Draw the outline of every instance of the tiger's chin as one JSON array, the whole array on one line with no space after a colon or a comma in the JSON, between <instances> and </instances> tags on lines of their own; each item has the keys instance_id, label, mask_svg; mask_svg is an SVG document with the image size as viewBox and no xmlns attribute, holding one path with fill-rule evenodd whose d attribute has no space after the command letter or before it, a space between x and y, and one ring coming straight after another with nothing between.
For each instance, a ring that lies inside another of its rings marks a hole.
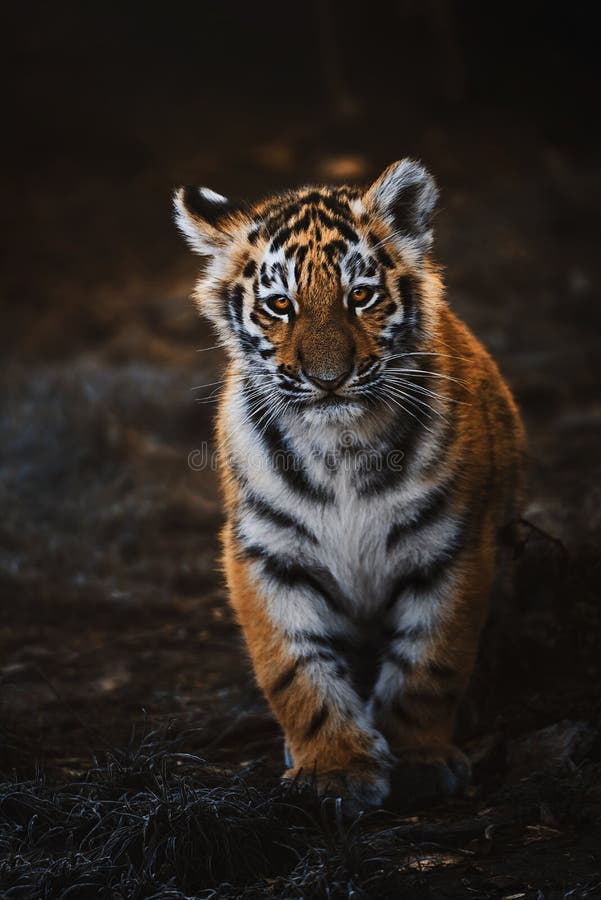
<instances>
[{"instance_id":1,"label":"tiger's chin","mask_svg":"<svg viewBox=\"0 0 601 900\"><path fill-rule=\"evenodd\" d=\"M306 425L315 425L347 427L355 423L366 414L366 405L354 399L338 398L328 398L327 402L319 401L308 404L299 409L299 416Z\"/></svg>"}]
</instances>

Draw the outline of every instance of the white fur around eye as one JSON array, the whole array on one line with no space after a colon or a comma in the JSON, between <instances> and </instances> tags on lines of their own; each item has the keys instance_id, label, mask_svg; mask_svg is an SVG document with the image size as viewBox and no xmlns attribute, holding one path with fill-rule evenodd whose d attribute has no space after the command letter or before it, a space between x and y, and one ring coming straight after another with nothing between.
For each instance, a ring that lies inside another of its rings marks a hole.
<instances>
[{"instance_id":1,"label":"white fur around eye","mask_svg":"<svg viewBox=\"0 0 601 900\"><path fill-rule=\"evenodd\" d=\"M297 304L289 297L285 291L282 291L278 293L272 293L262 298L263 303L262 304L264 311L273 318L285 321L289 321L290 317L290 312L297 312ZM279 312L271 308L268 302L270 299L279 297L279 296L287 298L290 305L288 312Z\"/></svg>"},{"instance_id":2,"label":"white fur around eye","mask_svg":"<svg viewBox=\"0 0 601 900\"><path fill-rule=\"evenodd\" d=\"M280 314L271 309L265 302L263 306L264 311L273 318L285 321L289 321L289 313L284 313Z\"/></svg>"},{"instance_id":3,"label":"white fur around eye","mask_svg":"<svg viewBox=\"0 0 601 900\"><path fill-rule=\"evenodd\" d=\"M360 315L364 311L368 309L376 303L381 298L382 294L381 290L378 290L375 285L366 284L362 285L355 285L347 292L346 303L348 308L353 311L356 315ZM351 295L353 290L354 290L360 287L365 287L373 290L373 294L368 302L359 306L354 306Z\"/></svg>"}]
</instances>

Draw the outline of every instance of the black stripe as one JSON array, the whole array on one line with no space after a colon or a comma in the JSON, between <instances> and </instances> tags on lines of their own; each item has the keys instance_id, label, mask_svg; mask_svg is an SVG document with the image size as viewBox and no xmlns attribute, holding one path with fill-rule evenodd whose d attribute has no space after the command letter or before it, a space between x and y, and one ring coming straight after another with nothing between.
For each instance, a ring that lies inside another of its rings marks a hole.
<instances>
[{"instance_id":1,"label":"black stripe","mask_svg":"<svg viewBox=\"0 0 601 900\"><path fill-rule=\"evenodd\" d=\"M272 234L285 222L289 222L294 216L298 215L302 207L302 203L297 196L290 203L290 194L286 197L273 198L274 201L270 207L263 210L262 220L267 231Z\"/></svg>"},{"instance_id":2,"label":"black stripe","mask_svg":"<svg viewBox=\"0 0 601 900\"><path fill-rule=\"evenodd\" d=\"M363 272L364 266L363 259L358 251L354 251L347 261L347 266L348 268L350 281L354 282L357 276Z\"/></svg>"},{"instance_id":3,"label":"black stripe","mask_svg":"<svg viewBox=\"0 0 601 900\"><path fill-rule=\"evenodd\" d=\"M429 691L416 689L417 690L408 690L403 698L411 703L431 705L445 705L458 702L459 697L456 691L450 690L439 693L433 691Z\"/></svg>"},{"instance_id":4,"label":"black stripe","mask_svg":"<svg viewBox=\"0 0 601 900\"><path fill-rule=\"evenodd\" d=\"M255 260L249 260L246 264L243 270L243 277L248 278L253 277L256 272L257 268Z\"/></svg>"},{"instance_id":5,"label":"black stripe","mask_svg":"<svg viewBox=\"0 0 601 900\"><path fill-rule=\"evenodd\" d=\"M324 504L333 500L334 496L331 490L312 483L306 475L303 460L285 446L283 435L275 423L270 423L263 435L263 439L271 456L274 468L294 491L315 501Z\"/></svg>"},{"instance_id":6,"label":"black stripe","mask_svg":"<svg viewBox=\"0 0 601 900\"><path fill-rule=\"evenodd\" d=\"M403 640L408 639L415 640L429 634L430 630L425 624L417 625L416 625L394 629L389 636L389 641Z\"/></svg>"},{"instance_id":7,"label":"black stripe","mask_svg":"<svg viewBox=\"0 0 601 900\"><path fill-rule=\"evenodd\" d=\"M382 465L370 469L355 486L360 495L370 495L396 488L402 483L406 476L412 456L420 441L430 428L430 423L419 415L419 411L410 416L400 411L388 427L383 439L383 448L380 455ZM413 339L405 346L399 346L399 341L391 340L379 342L389 349L400 349L405 352L410 352L411 347L417 346ZM422 387L428 387L430 379L426 376L420 376L417 383ZM401 323L400 327L404 340L412 332ZM386 384L386 370L383 372L383 384ZM395 459L395 465L389 466L390 459ZM378 397L377 385L373 394ZM398 464L400 454L401 464ZM438 467L438 461L434 464Z\"/></svg>"},{"instance_id":8,"label":"black stripe","mask_svg":"<svg viewBox=\"0 0 601 900\"><path fill-rule=\"evenodd\" d=\"M291 685L295 677L299 667L299 660L296 660L293 664L280 675L272 687L270 692L272 695L276 695L282 692Z\"/></svg>"},{"instance_id":9,"label":"black stripe","mask_svg":"<svg viewBox=\"0 0 601 900\"><path fill-rule=\"evenodd\" d=\"M457 423L460 407L459 403L447 403L445 407L446 422L439 437L438 442L441 452L425 469L423 474L427 477L432 472L443 469L458 440ZM440 373L461 381L464 374L464 365L462 360L450 358L450 372L443 371ZM457 381L447 381L437 378L438 384L435 389L449 392L450 399L454 399L450 389L464 391ZM450 347L457 346L457 351L461 356L466 355L463 347L458 346L453 340L453 335L446 328L441 335L441 339ZM433 368L437 369L435 361Z\"/></svg>"},{"instance_id":10,"label":"black stripe","mask_svg":"<svg viewBox=\"0 0 601 900\"><path fill-rule=\"evenodd\" d=\"M282 527L292 528L301 535L314 543L318 542L316 536L304 525L292 516L287 513L275 508L254 494L250 494L245 497L245 501L254 513L271 522Z\"/></svg>"},{"instance_id":11,"label":"black stripe","mask_svg":"<svg viewBox=\"0 0 601 900\"><path fill-rule=\"evenodd\" d=\"M375 252L378 261L384 268L389 269L394 268L394 263L389 254L385 251L383 247L379 247Z\"/></svg>"},{"instance_id":12,"label":"black stripe","mask_svg":"<svg viewBox=\"0 0 601 900\"><path fill-rule=\"evenodd\" d=\"M313 217L312 214L312 210L308 209L301 218L294 223L292 227L292 234L298 235L307 230L311 223Z\"/></svg>"},{"instance_id":13,"label":"black stripe","mask_svg":"<svg viewBox=\"0 0 601 900\"><path fill-rule=\"evenodd\" d=\"M268 554L268 552L266 548L257 544L245 544L243 541L243 537L238 526L236 529L236 535L240 544L238 551L239 555L244 558L261 560L265 559Z\"/></svg>"},{"instance_id":14,"label":"black stripe","mask_svg":"<svg viewBox=\"0 0 601 900\"><path fill-rule=\"evenodd\" d=\"M333 652L326 650L321 650L308 655L304 657L304 661L309 662L315 659L319 659L325 662L338 662L337 658ZM337 674L340 674L340 669L337 669Z\"/></svg>"},{"instance_id":15,"label":"black stripe","mask_svg":"<svg viewBox=\"0 0 601 900\"><path fill-rule=\"evenodd\" d=\"M392 663L403 672L406 673L412 669L413 665L410 659L403 654L396 650L391 649L386 652L386 660Z\"/></svg>"},{"instance_id":16,"label":"black stripe","mask_svg":"<svg viewBox=\"0 0 601 900\"><path fill-rule=\"evenodd\" d=\"M256 335L250 335L244 326L243 320L244 298L244 288L242 284L235 284L230 290L225 292L223 296L223 300L227 317L240 342L242 349L251 354L255 350L256 350L260 343L260 338ZM252 319L253 313L250 314Z\"/></svg>"},{"instance_id":17,"label":"black stripe","mask_svg":"<svg viewBox=\"0 0 601 900\"><path fill-rule=\"evenodd\" d=\"M311 190L310 192L301 194L299 199L302 205L315 205L319 203L323 199L322 195L319 191Z\"/></svg>"},{"instance_id":18,"label":"black stripe","mask_svg":"<svg viewBox=\"0 0 601 900\"><path fill-rule=\"evenodd\" d=\"M343 671L336 673L340 676L349 674L353 688L359 697L365 700L371 695L378 676L381 663L386 646L386 642L383 632L378 623L374 624L366 623L357 623L357 631L354 637L346 637L331 635L317 635L309 633L304 634L305 640L317 644L335 655L339 656L344 664Z\"/></svg>"},{"instance_id":19,"label":"black stripe","mask_svg":"<svg viewBox=\"0 0 601 900\"><path fill-rule=\"evenodd\" d=\"M420 724L420 720L415 716L408 712L399 699L398 699L392 704L391 709L392 713L406 725L409 726L416 726Z\"/></svg>"},{"instance_id":20,"label":"black stripe","mask_svg":"<svg viewBox=\"0 0 601 900\"><path fill-rule=\"evenodd\" d=\"M333 240L322 246L322 249L326 257L330 263L333 263L335 256L341 257L347 252L347 245L344 241L338 240Z\"/></svg>"},{"instance_id":21,"label":"black stripe","mask_svg":"<svg viewBox=\"0 0 601 900\"><path fill-rule=\"evenodd\" d=\"M249 353L255 351L258 347L260 343L260 338L256 335L250 335L244 328L239 332L238 336L242 349Z\"/></svg>"},{"instance_id":22,"label":"black stripe","mask_svg":"<svg viewBox=\"0 0 601 900\"><path fill-rule=\"evenodd\" d=\"M398 282L398 290L403 305L404 313L404 324L411 326L414 330L418 329L420 316L419 301L420 297L416 280L410 275L406 274L399 277Z\"/></svg>"},{"instance_id":23,"label":"black stripe","mask_svg":"<svg viewBox=\"0 0 601 900\"><path fill-rule=\"evenodd\" d=\"M312 651L306 654L299 659L300 664L306 665L316 660L320 660L324 662L338 662L336 655L330 650L321 649L323 650Z\"/></svg>"},{"instance_id":24,"label":"black stripe","mask_svg":"<svg viewBox=\"0 0 601 900\"><path fill-rule=\"evenodd\" d=\"M354 200L358 199L362 192L359 188L354 187L350 187L347 185L343 185L338 187L335 192L337 196L346 200Z\"/></svg>"},{"instance_id":25,"label":"black stripe","mask_svg":"<svg viewBox=\"0 0 601 900\"><path fill-rule=\"evenodd\" d=\"M276 424L272 421L265 429L261 422L266 419L267 401L250 406L246 400L245 405L251 421L270 455L273 470L279 474L289 487L299 494L320 503L331 502L334 498L332 491L318 485L314 485L307 477L303 460L286 446L284 436ZM245 396L249 386L247 382L241 391Z\"/></svg>"},{"instance_id":26,"label":"black stripe","mask_svg":"<svg viewBox=\"0 0 601 900\"><path fill-rule=\"evenodd\" d=\"M226 285L219 290L219 296L223 317L231 324L233 324L232 319L230 303L230 294L229 287Z\"/></svg>"},{"instance_id":27,"label":"black stripe","mask_svg":"<svg viewBox=\"0 0 601 900\"><path fill-rule=\"evenodd\" d=\"M341 200L342 194L339 193L339 197L338 198L330 194L324 194L320 195L320 199L323 205L333 213L341 218L352 221L352 214L349 205L345 200Z\"/></svg>"},{"instance_id":28,"label":"black stripe","mask_svg":"<svg viewBox=\"0 0 601 900\"><path fill-rule=\"evenodd\" d=\"M341 603L320 581L318 577L300 564L292 563L287 559L273 555L263 546L256 544L244 544L238 531L238 536L241 543L241 552L244 557L255 559L260 559L263 563L265 573L276 580L285 587L305 587L310 589L322 599L332 611L339 613L344 611Z\"/></svg>"},{"instance_id":29,"label":"black stripe","mask_svg":"<svg viewBox=\"0 0 601 900\"><path fill-rule=\"evenodd\" d=\"M270 690L270 695L276 695L282 692L291 686L300 669L318 660L328 663L337 663L336 657L331 651L323 650L319 650L304 655L300 657L280 675ZM346 670L337 669L336 673L338 677L344 677Z\"/></svg>"},{"instance_id":30,"label":"black stripe","mask_svg":"<svg viewBox=\"0 0 601 900\"><path fill-rule=\"evenodd\" d=\"M411 589L416 589L423 592L429 591L438 582L449 566L455 562L457 555L462 548L464 528L462 528L459 535L453 540L449 542L445 548L428 563L401 576L394 582L385 608L390 611L402 594Z\"/></svg>"},{"instance_id":31,"label":"black stripe","mask_svg":"<svg viewBox=\"0 0 601 900\"><path fill-rule=\"evenodd\" d=\"M335 197L311 191L309 194L294 197L294 200L278 207L276 202L270 210L264 210L263 215L265 226L272 236L271 249L277 251L293 234L297 235L306 230L313 220L321 222L325 227L338 230L349 241L356 243L360 240L352 225L353 219L348 205ZM299 216L296 222L292 221L295 216Z\"/></svg>"},{"instance_id":32,"label":"black stripe","mask_svg":"<svg viewBox=\"0 0 601 900\"><path fill-rule=\"evenodd\" d=\"M433 662L428 663L428 670L433 676L449 680L453 679L456 675L455 669L445 664L433 661Z\"/></svg>"},{"instance_id":33,"label":"black stripe","mask_svg":"<svg viewBox=\"0 0 601 900\"><path fill-rule=\"evenodd\" d=\"M283 285L285 290L289 289L288 288L288 284L287 273L284 269L283 265L279 262L276 262L272 267L272 274L279 276L280 280Z\"/></svg>"},{"instance_id":34,"label":"black stripe","mask_svg":"<svg viewBox=\"0 0 601 900\"><path fill-rule=\"evenodd\" d=\"M279 227L283 222L291 220L295 216L300 215L308 208L316 208L321 204L332 213L342 219L351 219L350 209L347 203L329 194L323 194L316 191L311 191L307 193L289 194L274 198L272 204L263 210L263 219L268 230L273 231L274 226Z\"/></svg>"},{"instance_id":35,"label":"black stripe","mask_svg":"<svg viewBox=\"0 0 601 900\"><path fill-rule=\"evenodd\" d=\"M411 509L411 519L396 523L390 528L386 541L386 549L389 551L400 541L402 537L416 530L421 529L433 523L449 502L454 480L450 479L446 484L438 485L429 491L421 500L417 502L416 507Z\"/></svg>"},{"instance_id":36,"label":"black stripe","mask_svg":"<svg viewBox=\"0 0 601 900\"><path fill-rule=\"evenodd\" d=\"M301 565L282 566L278 560L275 564L272 560L269 560L266 567L269 572L281 581L292 587L293 586L303 585L309 588L319 595L334 612L342 612L341 603L326 589L322 585L317 578L308 572Z\"/></svg>"},{"instance_id":37,"label":"black stripe","mask_svg":"<svg viewBox=\"0 0 601 900\"><path fill-rule=\"evenodd\" d=\"M305 246L300 247L296 256L295 268L294 270L296 283L299 284L301 279L302 271L303 264L308 251L308 248Z\"/></svg>"},{"instance_id":38,"label":"black stripe","mask_svg":"<svg viewBox=\"0 0 601 900\"><path fill-rule=\"evenodd\" d=\"M335 214L344 218L348 216L350 212L348 204L339 200L331 194L314 190L311 190L305 193L301 193L297 196L299 208L299 211L308 206L316 207L321 204Z\"/></svg>"},{"instance_id":39,"label":"black stripe","mask_svg":"<svg viewBox=\"0 0 601 900\"><path fill-rule=\"evenodd\" d=\"M330 502L335 498L333 492L324 487L312 483L306 475L302 459L285 446L283 435L275 423L270 423L265 432L263 438L272 456L277 471L290 487L298 493L322 504Z\"/></svg>"},{"instance_id":40,"label":"black stripe","mask_svg":"<svg viewBox=\"0 0 601 900\"><path fill-rule=\"evenodd\" d=\"M242 327L243 319L243 311L244 289L241 284L237 284L232 287L229 297L230 308L233 316L233 321L240 327ZM230 314L230 321L232 318Z\"/></svg>"},{"instance_id":41,"label":"black stripe","mask_svg":"<svg viewBox=\"0 0 601 900\"><path fill-rule=\"evenodd\" d=\"M317 220L326 228L337 231L350 243L354 244L358 243L359 239L357 232L344 219L337 217L331 217L320 209L315 210Z\"/></svg>"},{"instance_id":42,"label":"black stripe","mask_svg":"<svg viewBox=\"0 0 601 900\"><path fill-rule=\"evenodd\" d=\"M367 261L365 270L362 274L366 277L373 277L376 273L376 264L373 259L369 258Z\"/></svg>"},{"instance_id":43,"label":"black stripe","mask_svg":"<svg viewBox=\"0 0 601 900\"><path fill-rule=\"evenodd\" d=\"M352 645L348 638L338 635L321 635L308 632L301 632L298 637L308 642L344 655Z\"/></svg>"},{"instance_id":44,"label":"black stripe","mask_svg":"<svg viewBox=\"0 0 601 900\"><path fill-rule=\"evenodd\" d=\"M272 240L270 244L270 252L274 252L278 250L286 241L292 235L293 231L292 227L287 226L280 229L276 235Z\"/></svg>"},{"instance_id":45,"label":"black stripe","mask_svg":"<svg viewBox=\"0 0 601 900\"><path fill-rule=\"evenodd\" d=\"M329 715L329 709L326 704L323 704L321 708L313 716L305 732L305 737L307 740L315 737L324 725Z\"/></svg>"},{"instance_id":46,"label":"black stripe","mask_svg":"<svg viewBox=\"0 0 601 900\"><path fill-rule=\"evenodd\" d=\"M391 423L385 436L380 457L382 464L378 466L371 466L362 473L361 481L355 487L361 496L377 494L397 487L403 481L406 476L408 461L420 438L425 431L425 424L412 416L406 416L402 419L400 416ZM396 461L394 465L389 465L392 460Z\"/></svg>"}]
</instances>

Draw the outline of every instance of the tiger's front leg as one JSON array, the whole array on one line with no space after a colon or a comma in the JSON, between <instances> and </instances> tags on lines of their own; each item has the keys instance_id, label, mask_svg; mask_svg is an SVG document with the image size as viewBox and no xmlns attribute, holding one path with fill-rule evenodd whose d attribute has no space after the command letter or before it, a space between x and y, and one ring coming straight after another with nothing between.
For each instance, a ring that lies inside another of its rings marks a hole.
<instances>
[{"instance_id":1,"label":"tiger's front leg","mask_svg":"<svg viewBox=\"0 0 601 900\"><path fill-rule=\"evenodd\" d=\"M425 586L420 579L412 582L411 577L401 580L398 593L392 599L388 622L388 642L373 699L374 721L386 737L398 761L393 781L394 801L422 800L459 793L471 780L471 768L468 758L454 743L456 713L474 667L480 634L486 612L486 600L492 579L494 554L484 546L471 562L450 566L437 582Z\"/></svg>"},{"instance_id":2,"label":"tiger's front leg","mask_svg":"<svg viewBox=\"0 0 601 900\"><path fill-rule=\"evenodd\" d=\"M346 798L346 809L350 812L379 807L389 793L390 773L395 761L382 734L374 728L367 706L354 690L347 667L337 651L338 642L334 632L336 616L318 585L298 566L290 565L278 571L274 557L263 559L241 554L231 530L227 527L224 535L226 571L232 603L237 612L252 659L257 680L282 728L293 764L285 773L286 779L299 779L315 786L320 794L332 793ZM277 591L285 596L286 624L278 610Z\"/></svg>"}]
</instances>

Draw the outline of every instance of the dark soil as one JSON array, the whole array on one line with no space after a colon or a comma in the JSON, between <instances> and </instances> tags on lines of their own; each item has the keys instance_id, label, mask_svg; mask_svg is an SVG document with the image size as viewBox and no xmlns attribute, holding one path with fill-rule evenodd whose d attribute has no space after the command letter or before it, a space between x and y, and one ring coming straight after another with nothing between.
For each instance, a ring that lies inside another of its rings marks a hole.
<instances>
[{"instance_id":1,"label":"dark soil","mask_svg":"<svg viewBox=\"0 0 601 900\"><path fill-rule=\"evenodd\" d=\"M59 117L55 151L36 158L26 181L12 180L3 210L14 242L5 288L0 455L0 772L0 893L9 898L372 897L601 898L601 403L599 399L601 340L599 229L601 166L593 149L533 123L527 111L492 110L476 100L407 117L382 131L391 111L363 102L345 119L305 106L251 109L215 102L209 125L195 121L196 98L189 89L174 111L156 79L155 89L117 102L107 132L70 133ZM436 241L453 306L497 357L522 407L529 434L530 484L510 627L487 636L474 692L478 703L464 732L476 779L465 797L444 802L419 801L348 824L334 805L279 786L283 739L253 679L219 574L218 530L223 516L214 471L203 463L212 435L213 395L224 358L188 300L196 266L170 225L169 190L180 182L201 181L220 191L251 196L307 180L368 179L400 155L419 156L436 175L443 194Z\"/></svg>"}]
</instances>

